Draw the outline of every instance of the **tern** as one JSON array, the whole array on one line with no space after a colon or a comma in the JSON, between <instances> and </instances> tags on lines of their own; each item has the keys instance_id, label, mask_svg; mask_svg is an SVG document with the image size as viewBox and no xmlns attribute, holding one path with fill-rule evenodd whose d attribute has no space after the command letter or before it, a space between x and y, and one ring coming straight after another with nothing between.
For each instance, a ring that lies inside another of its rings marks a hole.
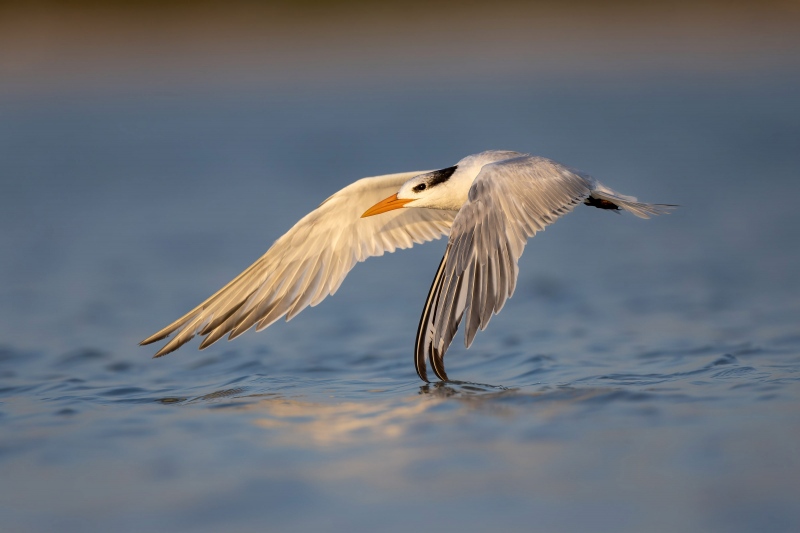
<instances>
[{"instance_id":1,"label":"tern","mask_svg":"<svg viewBox=\"0 0 800 533\"><path fill-rule=\"evenodd\" d=\"M642 218L669 213L675 205L639 203L635 197L619 194L587 174L543 157L511 151L492 150L465 157L452 166L436 170L399 173L360 179L329 197L275 242L260 259L191 311L140 343L145 346L177 333L153 357L159 357L174 351L198 334L205 337L198 348L204 349L227 334L230 341L255 326L258 332L285 315L287 322L309 305L314 306L335 292L357 262L449 235L448 243L429 292L418 327L414 353L416 370L421 380L428 381L426 361L440 380L448 381L443 358L463 319L465 323L465 346L469 349L478 329L483 330L514 293L518 272L518 263L528 239L580 204L613 211L623 210Z\"/></svg>"}]
</instances>

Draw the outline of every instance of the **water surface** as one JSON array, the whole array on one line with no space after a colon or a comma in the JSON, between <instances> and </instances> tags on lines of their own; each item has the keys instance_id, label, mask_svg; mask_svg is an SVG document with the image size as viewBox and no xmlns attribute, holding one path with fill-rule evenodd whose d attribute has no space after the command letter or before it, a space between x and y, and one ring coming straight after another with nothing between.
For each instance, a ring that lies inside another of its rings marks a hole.
<instances>
[{"instance_id":1,"label":"water surface","mask_svg":"<svg viewBox=\"0 0 800 533\"><path fill-rule=\"evenodd\" d=\"M799 492L800 386L800 179L800 78L782 72L755 77L716 74L667 82L642 76L600 84L544 83L534 77L495 83L268 92L161 93L9 97L0 102L0 225L0 503L5 531L405 531L422 528L470 531L796 531L800 524ZM682 204L674 215L646 221L581 207L528 243L515 296L467 352L458 336L446 359L452 383L422 384L415 375L411 352L419 312L445 243L440 241L359 264L336 295L291 321L197 352L196 342L158 361L136 343L198 303L258 257L274 239L331 193L363 175L449 166L465 155L492 147L542 154L590 172L616 189L648 201Z\"/></svg>"}]
</instances>

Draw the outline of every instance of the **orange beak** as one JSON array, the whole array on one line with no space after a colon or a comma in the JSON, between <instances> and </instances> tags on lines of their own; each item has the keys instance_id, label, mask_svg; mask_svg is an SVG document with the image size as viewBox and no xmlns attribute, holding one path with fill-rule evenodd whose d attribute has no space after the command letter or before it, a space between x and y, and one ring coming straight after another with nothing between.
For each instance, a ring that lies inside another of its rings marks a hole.
<instances>
[{"instance_id":1,"label":"orange beak","mask_svg":"<svg viewBox=\"0 0 800 533\"><path fill-rule=\"evenodd\" d=\"M375 204L361 215L361 218L363 218L375 215L397 209L414 200L411 199L398 199L396 194L395 194Z\"/></svg>"}]
</instances>

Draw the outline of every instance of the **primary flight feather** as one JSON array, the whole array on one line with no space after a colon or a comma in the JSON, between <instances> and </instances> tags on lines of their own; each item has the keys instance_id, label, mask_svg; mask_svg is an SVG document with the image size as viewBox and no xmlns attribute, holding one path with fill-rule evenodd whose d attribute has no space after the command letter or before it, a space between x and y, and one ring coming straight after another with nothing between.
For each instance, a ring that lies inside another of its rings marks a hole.
<instances>
[{"instance_id":1,"label":"primary flight feather","mask_svg":"<svg viewBox=\"0 0 800 533\"><path fill-rule=\"evenodd\" d=\"M590 176L545 158L509 151L487 151L464 158L455 165L440 170L409 172L361 179L332 195L281 237L260 259L197 307L139 344L146 345L176 334L154 356L159 357L173 351L199 334L205 337L200 345L201 350L227 334L231 340L254 326L260 331L285 315L288 321L309 305L313 306L335 292L356 262L438 238L449 233L449 241L422 312L415 345L415 367L420 378L428 382L426 361L440 380L448 380L442 359L461 322L465 321L465 345L469 347L478 329L484 329L514 291L518 272L517 263L528 239L580 203L604 209L626 210L641 218L668 213L675 205L642 203L609 189Z\"/></svg>"}]
</instances>

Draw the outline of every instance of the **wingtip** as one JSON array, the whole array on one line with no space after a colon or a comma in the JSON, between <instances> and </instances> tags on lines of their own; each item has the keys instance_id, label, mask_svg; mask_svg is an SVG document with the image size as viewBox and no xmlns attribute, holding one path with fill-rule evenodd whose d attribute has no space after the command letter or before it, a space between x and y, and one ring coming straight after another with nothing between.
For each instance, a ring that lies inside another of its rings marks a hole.
<instances>
[{"instance_id":1,"label":"wingtip","mask_svg":"<svg viewBox=\"0 0 800 533\"><path fill-rule=\"evenodd\" d=\"M159 358L172 352L176 348L167 349L169 345L166 345L161 349L154 354L152 358Z\"/></svg>"},{"instance_id":2,"label":"wingtip","mask_svg":"<svg viewBox=\"0 0 800 533\"><path fill-rule=\"evenodd\" d=\"M165 333L159 332L139 342L138 346L143 346L151 344L159 341L169 336L170 333Z\"/></svg>"},{"instance_id":3,"label":"wingtip","mask_svg":"<svg viewBox=\"0 0 800 533\"><path fill-rule=\"evenodd\" d=\"M427 372L426 357L421 345L418 343L415 347L414 359L416 372L419 378L426 383L431 383L427 376Z\"/></svg>"},{"instance_id":4,"label":"wingtip","mask_svg":"<svg viewBox=\"0 0 800 533\"><path fill-rule=\"evenodd\" d=\"M441 369L437 371L435 370L436 373L438 378L443 382L449 382L450 380L446 372L443 367Z\"/></svg>"},{"instance_id":5,"label":"wingtip","mask_svg":"<svg viewBox=\"0 0 800 533\"><path fill-rule=\"evenodd\" d=\"M436 349L432 347L429 356L430 363L433 370L436 375L441 381L445 382L450 381L447 375L444 365L443 356L444 358L444 353L441 353Z\"/></svg>"}]
</instances>

